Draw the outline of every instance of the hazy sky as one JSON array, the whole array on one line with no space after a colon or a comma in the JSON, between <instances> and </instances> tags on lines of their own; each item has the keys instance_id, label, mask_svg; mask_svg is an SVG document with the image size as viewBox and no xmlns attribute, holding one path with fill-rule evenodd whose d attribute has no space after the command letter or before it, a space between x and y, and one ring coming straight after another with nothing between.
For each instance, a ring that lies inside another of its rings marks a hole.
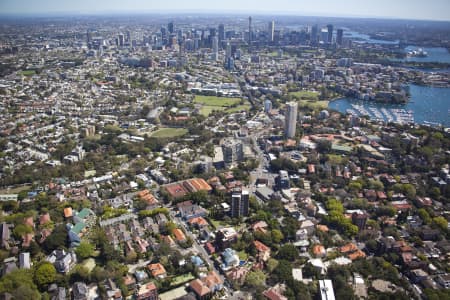
<instances>
[{"instance_id":1,"label":"hazy sky","mask_svg":"<svg viewBox=\"0 0 450 300\"><path fill-rule=\"evenodd\" d=\"M381 17L409 19L450 20L450 0L306 0L209 0L80 0L0 0L0 14L38 14L63 12L68 13L99 13L112 12L116 13L139 12L218 12L232 12L276 14L286 14L307 15Z\"/></svg>"}]
</instances>

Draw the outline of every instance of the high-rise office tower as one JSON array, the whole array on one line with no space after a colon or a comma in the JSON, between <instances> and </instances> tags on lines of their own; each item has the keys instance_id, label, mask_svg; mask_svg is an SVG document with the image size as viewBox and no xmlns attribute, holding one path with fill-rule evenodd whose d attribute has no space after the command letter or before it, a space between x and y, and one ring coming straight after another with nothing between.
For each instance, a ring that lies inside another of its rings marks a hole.
<instances>
[{"instance_id":1,"label":"high-rise office tower","mask_svg":"<svg viewBox=\"0 0 450 300\"><path fill-rule=\"evenodd\" d=\"M91 43L92 39L92 34L90 30L88 28L86 35L87 40L87 44Z\"/></svg>"},{"instance_id":2,"label":"high-rise office tower","mask_svg":"<svg viewBox=\"0 0 450 300\"><path fill-rule=\"evenodd\" d=\"M269 41L269 42L273 42L274 40L274 35L275 25L274 21L270 21L268 25Z\"/></svg>"},{"instance_id":3,"label":"high-rise office tower","mask_svg":"<svg viewBox=\"0 0 450 300\"><path fill-rule=\"evenodd\" d=\"M343 44L343 29L337 29L336 43L340 46Z\"/></svg>"},{"instance_id":4,"label":"high-rise office tower","mask_svg":"<svg viewBox=\"0 0 450 300\"><path fill-rule=\"evenodd\" d=\"M131 43L131 33L128 29L126 32L126 41L127 43Z\"/></svg>"},{"instance_id":5,"label":"high-rise office tower","mask_svg":"<svg viewBox=\"0 0 450 300\"><path fill-rule=\"evenodd\" d=\"M168 30L170 34L174 33L174 24L173 22L169 22L168 25Z\"/></svg>"},{"instance_id":6,"label":"high-rise office tower","mask_svg":"<svg viewBox=\"0 0 450 300\"><path fill-rule=\"evenodd\" d=\"M252 18L253 17L249 16L249 25L248 23L249 27L249 30L248 45L249 52L251 52L252 35Z\"/></svg>"},{"instance_id":7,"label":"high-rise office tower","mask_svg":"<svg viewBox=\"0 0 450 300\"><path fill-rule=\"evenodd\" d=\"M218 60L218 38L217 36L213 36L212 39L212 44L213 56L213 60Z\"/></svg>"},{"instance_id":8,"label":"high-rise office tower","mask_svg":"<svg viewBox=\"0 0 450 300\"><path fill-rule=\"evenodd\" d=\"M285 122L285 134L286 138L293 138L295 135L296 130L297 114L297 109L298 105L297 102L288 102L287 104L286 102Z\"/></svg>"},{"instance_id":9,"label":"high-rise office tower","mask_svg":"<svg viewBox=\"0 0 450 300\"><path fill-rule=\"evenodd\" d=\"M310 38L310 44L314 46L315 45L317 45L318 35L318 26L317 24L313 26L312 26Z\"/></svg>"},{"instance_id":10,"label":"high-rise office tower","mask_svg":"<svg viewBox=\"0 0 450 300\"><path fill-rule=\"evenodd\" d=\"M329 24L330 25L327 25L328 32L327 41L325 41L329 44L333 43L332 42L333 36L333 25Z\"/></svg>"},{"instance_id":11,"label":"high-rise office tower","mask_svg":"<svg viewBox=\"0 0 450 300\"><path fill-rule=\"evenodd\" d=\"M226 58L230 58L232 56L232 52L231 45L228 41L226 44Z\"/></svg>"},{"instance_id":12,"label":"high-rise office tower","mask_svg":"<svg viewBox=\"0 0 450 300\"><path fill-rule=\"evenodd\" d=\"M266 99L264 102L264 112L268 113L268 111L269 113L271 109L272 111L272 103L270 99Z\"/></svg>"},{"instance_id":13,"label":"high-rise office tower","mask_svg":"<svg viewBox=\"0 0 450 300\"><path fill-rule=\"evenodd\" d=\"M118 39L120 48L121 47L125 46L124 45L124 40L125 38L123 34L119 34Z\"/></svg>"},{"instance_id":14,"label":"high-rise office tower","mask_svg":"<svg viewBox=\"0 0 450 300\"><path fill-rule=\"evenodd\" d=\"M225 33L224 24L220 24L218 28L218 33L219 43L223 43L221 42L225 40Z\"/></svg>"},{"instance_id":15,"label":"high-rise office tower","mask_svg":"<svg viewBox=\"0 0 450 300\"><path fill-rule=\"evenodd\" d=\"M249 191L244 189L242 190L234 191L231 196L231 217L241 217L248 216L249 212Z\"/></svg>"}]
</instances>

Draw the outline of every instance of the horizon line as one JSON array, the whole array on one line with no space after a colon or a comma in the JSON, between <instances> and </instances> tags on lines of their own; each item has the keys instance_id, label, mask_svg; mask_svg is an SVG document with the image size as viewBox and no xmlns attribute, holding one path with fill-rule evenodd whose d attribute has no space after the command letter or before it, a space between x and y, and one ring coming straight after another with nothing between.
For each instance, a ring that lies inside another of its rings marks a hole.
<instances>
[{"instance_id":1,"label":"horizon line","mask_svg":"<svg viewBox=\"0 0 450 300\"><path fill-rule=\"evenodd\" d=\"M123 16L134 16L139 15L143 16L148 15L202 15L206 14L219 15L223 17L228 17L227 13L232 15L239 16L244 15L246 16L251 15L271 17L281 17L285 16L296 17L337 18L350 19L370 19L381 20L404 21L415 21L438 22L450 22L450 19L427 19L407 18L387 16L354 15L353 14L345 15L339 14L335 15L310 12L312 13L305 13L286 11L279 11L272 13L265 11L245 11L225 10L221 11L213 10L203 10L159 10L149 11L151 10L139 11L134 10L126 11L113 10L111 11L94 11L90 12L86 11L67 11L37 12L36 13L30 12L24 13L14 12L0 13L0 18L10 17L31 18L56 17L88 17Z\"/></svg>"}]
</instances>

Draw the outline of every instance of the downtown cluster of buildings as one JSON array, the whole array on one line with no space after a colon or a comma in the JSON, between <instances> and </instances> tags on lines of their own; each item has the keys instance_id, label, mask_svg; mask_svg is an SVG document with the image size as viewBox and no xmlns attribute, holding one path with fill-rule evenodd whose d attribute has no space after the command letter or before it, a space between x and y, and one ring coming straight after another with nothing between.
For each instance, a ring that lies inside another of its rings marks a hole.
<instances>
[{"instance_id":1,"label":"downtown cluster of buildings","mask_svg":"<svg viewBox=\"0 0 450 300\"><path fill-rule=\"evenodd\" d=\"M438 291L450 287L448 269L450 245L448 241L449 139L445 132L412 124L405 126L372 121L350 114L342 115L317 104L344 95L368 101L403 102L407 97L401 85L420 79L448 84L448 75L432 75L418 71L360 61L355 53L387 51L377 46L353 43L331 25L293 30L270 21L240 18L238 22L211 24L211 19L184 22L120 23L107 19L101 24L63 24L50 20L30 26L7 27L0 35L2 60L5 66L0 81L1 121L0 130L0 179L4 188L0 197L2 208L1 220L2 276L10 279L18 269L38 269L45 260L67 281L54 281L34 287L54 299L126 299L239 299L260 296L269 299L288 299L301 284L304 293L326 300L346 291L363 298L380 293L401 293L407 297L423 298L427 291ZM349 272L343 285L333 276L336 266ZM93 249L86 255L81 250L87 242ZM373 274L365 268L381 268ZM0 291L8 296L17 290Z\"/></svg>"}]
</instances>

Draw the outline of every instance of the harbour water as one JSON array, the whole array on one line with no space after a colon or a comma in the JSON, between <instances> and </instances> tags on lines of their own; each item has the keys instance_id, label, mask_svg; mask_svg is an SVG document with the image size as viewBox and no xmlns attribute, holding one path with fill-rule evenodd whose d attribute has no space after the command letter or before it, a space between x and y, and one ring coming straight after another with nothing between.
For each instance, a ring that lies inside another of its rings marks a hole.
<instances>
[{"instance_id":1,"label":"harbour water","mask_svg":"<svg viewBox=\"0 0 450 300\"><path fill-rule=\"evenodd\" d=\"M360 116L366 115L375 120L381 120L386 122L409 123L416 123L437 126L441 125L445 127L450 127L450 88L441 88L425 86L410 85L409 90L411 97L408 103L403 105L398 105L378 103L371 101L363 101L350 98L341 98L330 102L329 108L345 113L349 113Z\"/></svg>"},{"instance_id":2,"label":"harbour water","mask_svg":"<svg viewBox=\"0 0 450 300\"><path fill-rule=\"evenodd\" d=\"M372 39L369 35L353 31L345 31L345 37L354 40L355 42L359 42L373 44L378 44L395 45L399 43L399 41L397 40L393 41L376 39Z\"/></svg>"},{"instance_id":3,"label":"harbour water","mask_svg":"<svg viewBox=\"0 0 450 300\"><path fill-rule=\"evenodd\" d=\"M419 62L431 62L450 63L450 55L449 51L445 48L441 47L423 47L423 48L416 46L411 46L411 45L405 48L405 52L416 51L420 48L421 49L425 52L427 53L427 55L422 57L420 56L409 56L402 60L404 61Z\"/></svg>"}]
</instances>

